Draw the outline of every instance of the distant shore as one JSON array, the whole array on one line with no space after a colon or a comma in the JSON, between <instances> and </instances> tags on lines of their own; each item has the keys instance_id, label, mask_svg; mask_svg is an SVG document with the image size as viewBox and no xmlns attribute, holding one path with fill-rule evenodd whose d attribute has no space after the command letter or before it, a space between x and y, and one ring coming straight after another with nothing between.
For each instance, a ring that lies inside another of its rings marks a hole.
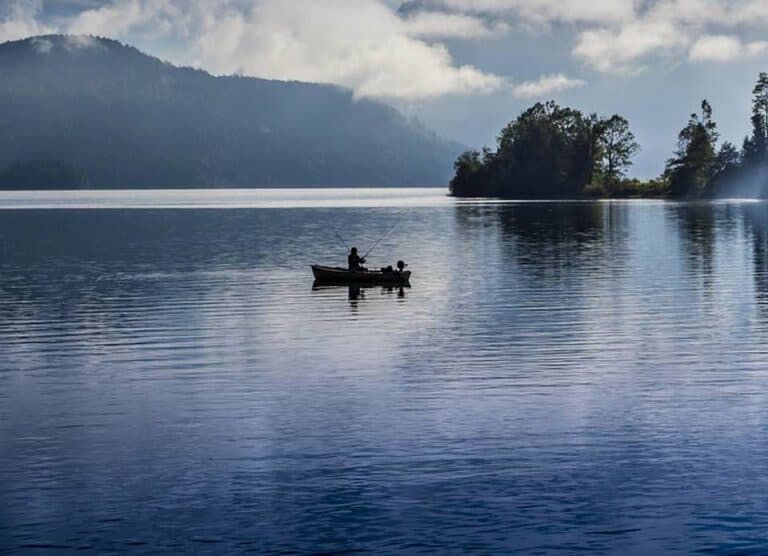
<instances>
[{"instance_id":1,"label":"distant shore","mask_svg":"<svg viewBox=\"0 0 768 556\"><path fill-rule=\"evenodd\" d=\"M463 152L454 163L455 174L450 183L451 193L458 197L539 198L631 198L640 197L686 199L706 199L730 196L768 198L768 73L760 73L752 92L751 134L744 138L740 149L728 141L721 141L712 107L706 99L701 102L699 112L693 113L678 134L676 150L667 161L663 172L658 178L644 181L625 177L627 172L640 148L628 120L617 114L606 116L584 113L574 108L561 106L553 101L534 104L499 131L496 149L485 148Z\"/></svg>"}]
</instances>

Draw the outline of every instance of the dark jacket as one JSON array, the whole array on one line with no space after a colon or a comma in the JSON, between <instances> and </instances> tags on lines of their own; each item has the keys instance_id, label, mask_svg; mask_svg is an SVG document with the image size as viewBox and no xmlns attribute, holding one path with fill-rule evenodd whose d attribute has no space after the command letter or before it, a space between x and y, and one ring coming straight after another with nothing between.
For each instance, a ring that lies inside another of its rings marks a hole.
<instances>
[{"instance_id":1,"label":"dark jacket","mask_svg":"<svg viewBox=\"0 0 768 556\"><path fill-rule=\"evenodd\" d=\"M361 268L360 264L366 261L361 258L358 254L354 253L350 253L348 256L348 270L358 270Z\"/></svg>"}]
</instances>

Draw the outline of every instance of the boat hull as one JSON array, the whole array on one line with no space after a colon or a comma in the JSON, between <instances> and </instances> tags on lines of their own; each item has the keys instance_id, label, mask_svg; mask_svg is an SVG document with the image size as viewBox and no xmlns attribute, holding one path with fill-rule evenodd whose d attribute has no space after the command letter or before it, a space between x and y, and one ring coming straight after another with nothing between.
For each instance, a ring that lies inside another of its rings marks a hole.
<instances>
[{"instance_id":1,"label":"boat hull","mask_svg":"<svg viewBox=\"0 0 768 556\"><path fill-rule=\"evenodd\" d=\"M338 267L329 267L318 265L312 265L312 269L314 276L316 282L328 284L408 284L411 274L410 270L401 272L397 271L388 272L374 271L352 271Z\"/></svg>"}]
</instances>

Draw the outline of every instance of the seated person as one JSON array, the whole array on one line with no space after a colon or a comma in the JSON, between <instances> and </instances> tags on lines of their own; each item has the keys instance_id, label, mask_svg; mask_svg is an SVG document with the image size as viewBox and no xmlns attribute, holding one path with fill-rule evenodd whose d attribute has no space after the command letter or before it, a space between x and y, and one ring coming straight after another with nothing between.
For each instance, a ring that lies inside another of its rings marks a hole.
<instances>
[{"instance_id":1,"label":"seated person","mask_svg":"<svg viewBox=\"0 0 768 556\"><path fill-rule=\"evenodd\" d=\"M348 269L351 271L362 271L366 270L360 265L366 262L364 258L361 258L358 254L356 247L352 247L349 255L348 256Z\"/></svg>"}]
</instances>

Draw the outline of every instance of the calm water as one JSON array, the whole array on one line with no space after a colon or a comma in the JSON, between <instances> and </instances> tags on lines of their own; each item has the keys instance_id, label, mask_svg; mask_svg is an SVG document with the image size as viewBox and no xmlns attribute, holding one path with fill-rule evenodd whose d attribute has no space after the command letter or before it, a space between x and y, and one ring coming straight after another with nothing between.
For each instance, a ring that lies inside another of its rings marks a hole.
<instances>
[{"instance_id":1,"label":"calm water","mask_svg":"<svg viewBox=\"0 0 768 556\"><path fill-rule=\"evenodd\" d=\"M678 204L658 202L537 203L454 203L439 191L320 193L309 201L298 195L219 192L156 194L157 205L242 208L107 209L111 206L147 206L151 191L139 199L51 194L0 195L0 206L85 206L102 208L0 211L0 553L86 553L397 552L654 553L658 552L768 553L768 205L760 203ZM365 248L391 223L398 225L371 258L374 265L406 258L414 275L410 290L312 288L310 262L343 262L344 253L331 229Z\"/></svg>"}]
</instances>

